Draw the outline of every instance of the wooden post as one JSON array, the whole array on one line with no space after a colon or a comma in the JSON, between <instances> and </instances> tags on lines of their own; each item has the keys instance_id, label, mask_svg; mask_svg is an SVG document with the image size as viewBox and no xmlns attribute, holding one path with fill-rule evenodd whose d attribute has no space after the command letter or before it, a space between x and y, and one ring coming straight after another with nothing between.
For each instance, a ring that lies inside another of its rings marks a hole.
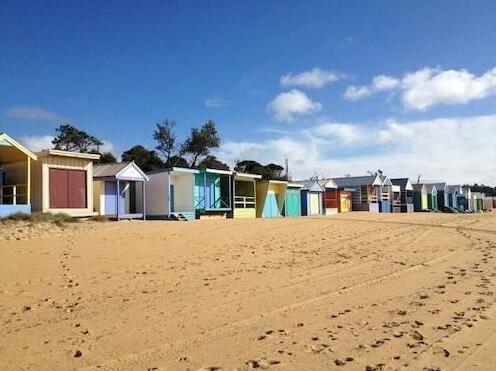
<instances>
[{"instance_id":1,"label":"wooden post","mask_svg":"<svg viewBox=\"0 0 496 371\"><path fill-rule=\"evenodd\" d=\"M146 182L142 182L142 204L143 220L146 220L146 201L145 203L146 197L145 186Z\"/></svg>"},{"instance_id":2,"label":"wooden post","mask_svg":"<svg viewBox=\"0 0 496 371\"><path fill-rule=\"evenodd\" d=\"M167 195L168 209L168 217L170 220L171 216L171 179L170 170L168 173L168 180L167 187L168 187L166 191L167 191ZM194 195L193 198L194 200Z\"/></svg>"},{"instance_id":3,"label":"wooden post","mask_svg":"<svg viewBox=\"0 0 496 371\"><path fill-rule=\"evenodd\" d=\"M117 221L119 221L119 207L120 189L120 184L119 179L117 179L116 184L116 211Z\"/></svg>"},{"instance_id":4,"label":"wooden post","mask_svg":"<svg viewBox=\"0 0 496 371\"><path fill-rule=\"evenodd\" d=\"M204 209L207 209L207 201L206 194L207 190L206 185L206 171L204 171L204 185L203 183L204 193L203 197L204 201ZM215 199L215 185L214 187L214 201Z\"/></svg>"},{"instance_id":5,"label":"wooden post","mask_svg":"<svg viewBox=\"0 0 496 371\"><path fill-rule=\"evenodd\" d=\"M27 205L30 205L31 203L31 159L28 155L27 160L28 160L27 163Z\"/></svg>"},{"instance_id":6,"label":"wooden post","mask_svg":"<svg viewBox=\"0 0 496 371\"><path fill-rule=\"evenodd\" d=\"M228 187L229 191L229 209L230 207L232 211L232 201L231 199L232 191L231 187ZM229 184L231 184L232 180L232 178L230 174L228 180L229 180Z\"/></svg>"}]
</instances>

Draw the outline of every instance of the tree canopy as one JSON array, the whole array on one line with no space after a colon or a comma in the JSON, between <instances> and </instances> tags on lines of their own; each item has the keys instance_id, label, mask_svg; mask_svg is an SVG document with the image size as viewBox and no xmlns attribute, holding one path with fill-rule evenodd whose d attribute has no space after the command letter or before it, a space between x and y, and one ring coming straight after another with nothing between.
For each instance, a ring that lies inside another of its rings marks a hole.
<instances>
[{"instance_id":1,"label":"tree canopy","mask_svg":"<svg viewBox=\"0 0 496 371\"><path fill-rule=\"evenodd\" d=\"M226 164L217 159L215 156L210 155L206 157L197 165L198 170L199 169L203 169L207 168L219 170L230 170L230 167Z\"/></svg>"},{"instance_id":2,"label":"tree canopy","mask_svg":"<svg viewBox=\"0 0 496 371\"><path fill-rule=\"evenodd\" d=\"M250 173L255 174L262 175L262 178L266 179L275 180L286 180L286 176L283 174L284 170L282 166L275 164L271 163L267 165L263 165L256 161L252 160L243 160L241 161L237 161L234 170L238 172Z\"/></svg>"},{"instance_id":3,"label":"tree canopy","mask_svg":"<svg viewBox=\"0 0 496 371\"><path fill-rule=\"evenodd\" d=\"M182 153L189 155L191 157L190 166L194 169L202 158L207 157L210 153L211 149L219 147L221 140L217 131L215 122L211 120L207 120L200 129L196 128L192 128L189 138L187 138L182 147Z\"/></svg>"},{"instance_id":4,"label":"tree canopy","mask_svg":"<svg viewBox=\"0 0 496 371\"><path fill-rule=\"evenodd\" d=\"M151 151L140 145L135 145L130 149L122 153L122 160L126 162L133 161L145 172L147 172L163 168L164 164L155 151L151 149Z\"/></svg>"},{"instance_id":5,"label":"tree canopy","mask_svg":"<svg viewBox=\"0 0 496 371\"><path fill-rule=\"evenodd\" d=\"M181 153L178 153L177 144L176 142L177 138L175 133L174 128L176 124L173 120L166 119L156 124L156 128L153 134L153 138L157 143L156 149L162 156L164 163L166 167L177 166L176 161L181 161Z\"/></svg>"},{"instance_id":6,"label":"tree canopy","mask_svg":"<svg viewBox=\"0 0 496 371\"><path fill-rule=\"evenodd\" d=\"M95 150L99 153L99 146L103 145L103 142L91 135L77 128L70 124L66 123L59 126L56 130L56 137L52 141L55 150L75 151L85 153Z\"/></svg>"}]
</instances>

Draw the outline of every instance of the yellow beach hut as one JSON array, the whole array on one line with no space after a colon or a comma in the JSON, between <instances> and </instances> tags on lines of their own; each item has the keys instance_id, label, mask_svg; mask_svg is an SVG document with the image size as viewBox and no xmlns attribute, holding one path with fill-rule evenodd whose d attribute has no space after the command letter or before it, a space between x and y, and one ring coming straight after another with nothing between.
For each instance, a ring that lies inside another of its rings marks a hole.
<instances>
[{"instance_id":1,"label":"yellow beach hut","mask_svg":"<svg viewBox=\"0 0 496 371\"><path fill-rule=\"evenodd\" d=\"M0 217L4 217L16 213L23 213L27 214L31 213L31 163L37 160L37 156L35 154L5 133L0 133Z\"/></svg>"},{"instance_id":2,"label":"yellow beach hut","mask_svg":"<svg viewBox=\"0 0 496 371\"><path fill-rule=\"evenodd\" d=\"M233 192L232 192L234 199L233 218L255 218L257 206L256 201L257 198L256 185L257 180L261 179L262 175L236 172L233 177Z\"/></svg>"},{"instance_id":3,"label":"yellow beach hut","mask_svg":"<svg viewBox=\"0 0 496 371\"><path fill-rule=\"evenodd\" d=\"M256 190L257 194L256 211L257 217L268 218L280 217L282 215L287 187L287 181L271 180L264 180L257 182Z\"/></svg>"},{"instance_id":4,"label":"yellow beach hut","mask_svg":"<svg viewBox=\"0 0 496 371\"><path fill-rule=\"evenodd\" d=\"M60 150L49 149L37 153L38 160L32 164L32 206L34 211L57 213L65 213L75 217L81 217L92 216L98 214L93 209L93 161L98 160L101 156L98 154L94 154L64 151Z\"/></svg>"}]
</instances>

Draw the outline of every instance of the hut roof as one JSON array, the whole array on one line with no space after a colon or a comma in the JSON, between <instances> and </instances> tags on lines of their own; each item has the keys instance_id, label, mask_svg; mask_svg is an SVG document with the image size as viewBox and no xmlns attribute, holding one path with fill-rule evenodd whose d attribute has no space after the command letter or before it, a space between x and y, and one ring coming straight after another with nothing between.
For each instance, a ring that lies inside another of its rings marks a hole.
<instances>
[{"instance_id":1,"label":"hut roof","mask_svg":"<svg viewBox=\"0 0 496 371\"><path fill-rule=\"evenodd\" d=\"M325 188L338 188L337 184L333 181L335 180L328 178L330 179L325 179L319 180L319 183Z\"/></svg>"},{"instance_id":2,"label":"hut roof","mask_svg":"<svg viewBox=\"0 0 496 371\"><path fill-rule=\"evenodd\" d=\"M390 179L393 185L399 186L402 188L410 190L414 190L413 189L412 183L411 183L409 178L392 178L394 179Z\"/></svg>"},{"instance_id":3,"label":"hut roof","mask_svg":"<svg viewBox=\"0 0 496 371\"><path fill-rule=\"evenodd\" d=\"M94 167L93 174L93 178L118 178L122 175L123 178L132 178L138 180L138 178L142 178L144 180L148 180L148 178L144 172L138 167L134 161L130 162L124 162L109 164L99 164ZM127 170L131 170L133 173L126 174Z\"/></svg>"},{"instance_id":4,"label":"hut roof","mask_svg":"<svg viewBox=\"0 0 496 371\"><path fill-rule=\"evenodd\" d=\"M414 184L412 185L414 190L416 191L420 191L424 188L425 190L425 185L420 183L416 184Z\"/></svg>"},{"instance_id":5,"label":"hut roof","mask_svg":"<svg viewBox=\"0 0 496 371\"><path fill-rule=\"evenodd\" d=\"M379 184L373 184L377 182L377 181L382 184L382 182L378 176L376 175L373 175L369 176L346 177L335 178L331 178L336 184L339 187L352 187L366 185L381 185Z\"/></svg>"},{"instance_id":6,"label":"hut roof","mask_svg":"<svg viewBox=\"0 0 496 371\"><path fill-rule=\"evenodd\" d=\"M297 181L295 182L303 184L302 190L319 191L324 192L325 190L325 188L319 181L315 180L305 180L301 181Z\"/></svg>"},{"instance_id":7,"label":"hut roof","mask_svg":"<svg viewBox=\"0 0 496 371\"><path fill-rule=\"evenodd\" d=\"M428 193L432 193L433 191L437 192L437 189L436 184L425 184L426 188Z\"/></svg>"}]
</instances>

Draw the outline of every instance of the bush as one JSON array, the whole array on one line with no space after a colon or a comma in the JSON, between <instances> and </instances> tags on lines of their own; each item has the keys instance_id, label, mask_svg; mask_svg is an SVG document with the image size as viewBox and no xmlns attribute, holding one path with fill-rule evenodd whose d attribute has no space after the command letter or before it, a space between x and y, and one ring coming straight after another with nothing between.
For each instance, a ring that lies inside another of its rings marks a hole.
<instances>
[{"instance_id":1,"label":"bush","mask_svg":"<svg viewBox=\"0 0 496 371\"><path fill-rule=\"evenodd\" d=\"M66 223L74 223L79 222L79 219L73 217L67 214L63 213L55 213L57 214L49 213L38 213L28 214L20 213L16 213L0 219L3 221L23 221L35 223L51 223L59 225Z\"/></svg>"}]
</instances>

